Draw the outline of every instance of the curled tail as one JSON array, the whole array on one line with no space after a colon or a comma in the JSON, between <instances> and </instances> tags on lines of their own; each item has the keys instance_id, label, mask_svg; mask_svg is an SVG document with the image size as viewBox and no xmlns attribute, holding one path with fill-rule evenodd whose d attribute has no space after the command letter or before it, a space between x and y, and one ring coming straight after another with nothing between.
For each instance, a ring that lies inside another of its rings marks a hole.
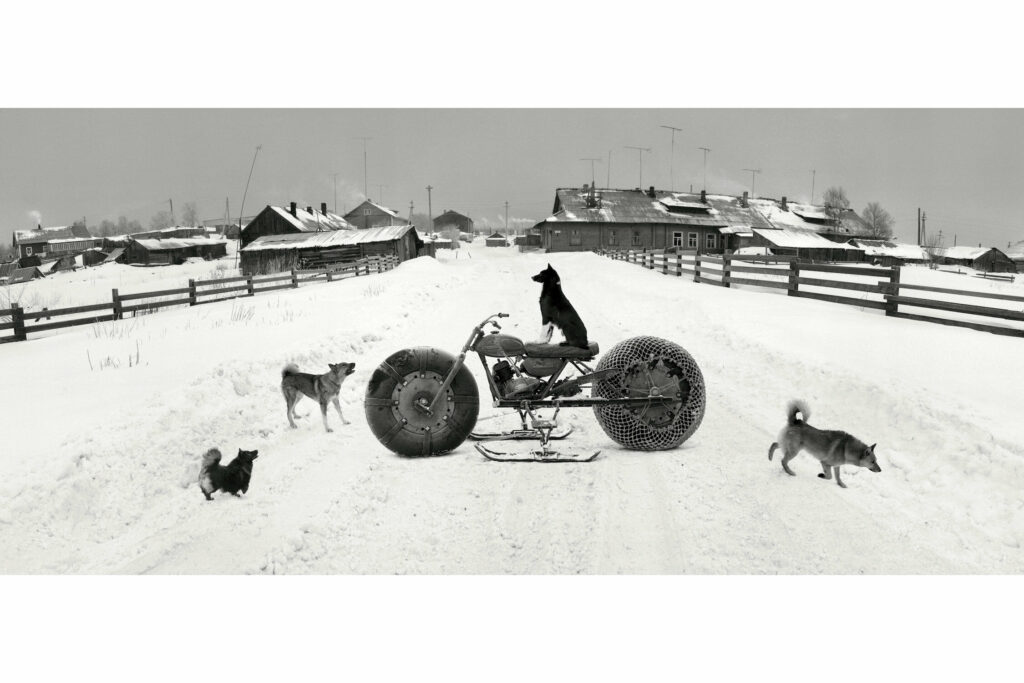
<instances>
[{"instance_id":1,"label":"curled tail","mask_svg":"<svg viewBox=\"0 0 1024 683\"><path fill-rule=\"evenodd\" d=\"M200 476L212 467L220 462L222 455L218 448L211 448L203 455Z\"/></svg>"},{"instance_id":2,"label":"curled tail","mask_svg":"<svg viewBox=\"0 0 1024 683\"><path fill-rule=\"evenodd\" d=\"M293 363L288 363L282 370L282 378L286 377L291 374L296 374L300 372L300 371L297 365Z\"/></svg>"},{"instance_id":3,"label":"curled tail","mask_svg":"<svg viewBox=\"0 0 1024 683\"><path fill-rule=\"evenodd\" d=\"M802 422L806 423L810 416L810 412L809 408L805 402L799 399L791 400L787 408L788 424L793 426ZM799 421L796 417L797 413L801 414L803 419Z\"/></svg>"}]
</instances>

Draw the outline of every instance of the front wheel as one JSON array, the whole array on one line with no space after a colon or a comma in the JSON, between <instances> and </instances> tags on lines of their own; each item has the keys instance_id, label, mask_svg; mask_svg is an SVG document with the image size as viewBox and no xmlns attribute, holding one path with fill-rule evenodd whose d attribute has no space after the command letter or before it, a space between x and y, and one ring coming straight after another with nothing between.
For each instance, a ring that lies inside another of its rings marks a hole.
<instances>
[{"instance_id":1,"label":"front wheel","mask_svg":"<svg viewBox=\"0 0 1024 683\"><path fill-rule=\"evenodd\" d=\"M420 456L441 454L458 447L467 437L475 425L479 409L479 396L475 380L468 368L463 365L437 404L428 412L427 407L433 402L457 358L444 351L428 347L417 347L393 353L375 370L368 384L364 402L365 415L372 432L381 443L394 452L404 456Z\"/></svg>"},{"instance_id":2,"label":"front wheel","mask_svg":"<svg viewBox=\"0 0 1024 683\"><path fill-rule=\"evenodd\" d=\"M624 447L635 450L665 450L677 447L697 430L704 416L706 395L703 376L696 362L686 350L671 341L651 336L639 336L620 342L604 355L596 370L617 369L616 374L599 382L594 389L594 395L601 398L649 399L639 404L594 406L595 416L606 434ZM664 395L670 400L654 400Z\"/></svg>"}]
</instances>

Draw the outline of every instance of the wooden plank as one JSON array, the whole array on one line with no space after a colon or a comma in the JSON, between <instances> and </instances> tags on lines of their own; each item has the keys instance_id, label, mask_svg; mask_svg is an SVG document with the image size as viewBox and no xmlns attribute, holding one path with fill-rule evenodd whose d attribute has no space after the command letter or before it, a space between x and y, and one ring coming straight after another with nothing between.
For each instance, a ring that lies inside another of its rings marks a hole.
<instances>
[{"instance_id":1,"label":"wooden plank","mask_svg":"<svg viewBox=\"0 0 1024 683\"><path fill-rule=\"evenodd\" d=\"M242 286L230 287L212 290L197 292L197 297L214 296L239 291L248 291L248 285L244 285Z\"/></svg>"},{"instance_id":2,"label":"wooden plank","mask_svg":"<svg viewBox=\"0 0 1024 683\"><path fill-rule=\"evenodd\" d=\"M291 279L291 273L285 275L277 276L254 278L253 280L254 284L260 284L266 282L271 282L287 280L290 281Z\"/></svg>"},{"instance_id":3,"label":"wooden plank","mask_svg":"<svg viewBox=\"0 0 1024 683\"><path fill-rule=\"evenodd\" d=\"M65 308L35 311L24 311L24 316L26 320L35 320L42 317L50 317L96 311L113 308L113 303L98 304Z\"/></svg>"},{"instance_id":4,"label":"wooden plank","mask_svg":"<svg viewBox=\"0 0 1024 683\"><path fill-rule=\"evenodd\" d=\"M963 296L1024 302L1024 296L1020 296L969 291L926 286L900 283L898 289L904 289L953 294Z\"/></svg>"},{"instance_id":5,"label":"wooden plank","mask_svg":"<svg viewBox=\"0 0 1024 683\"><path fill-rule=\"evenodd\" d=\"M886 303L878 301L868 300L809 292L799 290L790 294L802 298L807 298L868 308L883 310L886 308Z\"/></svg>"},{"instance_id":6,"label":"wooden plank","mask_svg":"<svg viewBox=\"0 0 1024 683\"><path fill-rule=\"evenodd\" d=\"M8 336L6 337L0 337L0 344L11 342L22 341L18 337L14 336Z\"/></svg>"},{"instance_id":7,"label":"wooden plank","mask_svg":"<svg viewBox=\"0 0 1024 683\"><path fill-rule=\"evenodd\" d=\"M731 264L731 271L736 272L776 275L784 277L788 277L789 273L789 268L776 268L766 267L746 266Z\"/></svg>"},{"instance_id":8,"label":"wooden plank","mask_svg":"<svg viewBox=\"0 0 1024 683\"><path fill-rule=\"evenodd\" d=\"M196 280L195 283L196 287L203 286L210 286L218 284L232 283L233 282L247 281L247 276L242 276L240 277L236 277L213 280L205 280L207 281Z\"/></svg>"},{"instance_id":9,"label":"wooden plank","mask_svg":"<svg viewBox=\"0 0 1024 683\"><path fill-rule=\"evenodd\" d=\"M187 288L170 289L151 292L145 292L119 296L122 301L129 300L135 300L160 296L164 296L190 293L191 289Z\"/></svg>"},{"instance_id":10,"label":"wooden plank","mask_svg":"<svg viewBox=\"0 0 1024 683\"><path fill-rule=\"evenodd\" d=\"M713 279L709 279L704 277L704 271L702 271L701 275L697 281L704 284L710 284L723 287L727 287L727 283L719 280Z\"/></svg>"},{"instance_id":11,"label":"wooden plank","mask_svg":"<svg viewBox=\"0 0 1024 683\"><path fill-rule=\"evenodd\" d=\"M798 268L802 271L814 271L821 272L840 273L850 275L861 275L887 279L890 272L889 268L873 268L849 266L841 266L818 264L800 263Z\"/></svg>"},{"instance_id":12,"label":"wooden plank","mask_svg":"<svg viewBox=\"0 0 1024 683\"><path fill-rule=\"evenodd\" d=\"M730 254L729 258L734 261L759 261L763 262L788 263L798 258L797 256L774 255L744 255Z\"/></svg>"},{"instance_id":13,"label":"wooden plank","mask_svg":"<svg viewBox=\"0 0 1024 683\"><path fill-rule=\"evenodd\" d=\"M256 288L255 291L256 293L260 293L283 289L293 289L290 281L288 284L271 286L270 287Z\"/></svg>"},{"instance_id":14,"label":"wooden plank","mask_svg":"<svg viewBox=\"0 0 1024 683\"><path fill-rule=\"evenodd\" d=\"M0 330L11 329L15 328L15 324L12 322L8 323L0 323Z\"/></svg>"},{"instance_id":15,"label":"wooden plank","mask_svg":"<svg viewBox=\"0 0 1024 683\"><path fill-rule=\"evenodd\" d=\"M803 285L870 292L882 294L882 291L877 283L871 284L848 282L833 280L807 278L799 277L797 281L799 285Z\"/></svg>"},{"instance_id":16,"label":"wooden plank","mask_svg":"<svg viewBox=\"0 0 1024 683\"><path fill-rule=\"evenodd\" d=\"M1024 321L1024 312L990 307L986 307L942 301L938 300L886 295L886 299L902 305L976 315L995 317L1011 320Z\"/></svg>"},{"instance_id":17,"label":"wooden plank","mask_svg":"<svg viewBox=\"0 0 1024 683\"><path fill-rule=\"evenodd\" d=\"M891 313L889 317L901 318L967 328L1003 335L1011 336L1024 337L1024 330L980 323L906 313L902 312Z\"/></svg>"},{"instance_id":18,"label":"wooden plank","mask_svg":"<svg viewBox=\"0 0 1024 683\"><path fill-rule=\"evenodd\" d=\"M16 309L0 309L0 316L7 316L11 315L14 311Z\"/></svg>"},{"instance_id":19,"label":"wooden plank","mask_svg":"<svg viewBox=\"0 0 1024 683\"><path fill-rule=\"evenodd\" d=\"M684 274L693 275L696 273L696 269L682 268L678 268L676 272L680 275Z\"/></svg>"},{"instance_id":20,"label":"wooden plank","mask_svg":"<svg viewBox=\"0 0 1024 683\"><path fill-rule=\"evenodd\" d=\"M702 265L708 263L720 265L724 266L725 262L724 258L703 255L701 258Z\"/></svg>"},{"instance_id":21,"label":"wooden plank","mask_svg":"<svg viewBox=\"0 0 1024 683\"><path fill-rule=\"evenodd\" d=\"M51 323L36 325L26 325L25 329L26 333L31 333L82 325L115 320L113 314L77 319L70 320L57 323Z\"/></svg>"},{"instance_id":22,"label":"wooden plank","mask_svg":"<svg viewBox=\"0 0 1024 683\"><path fill-rule=\"evenodd\" d=\"M788 289L788 282L749 279L745 278L738 278L730 276L727 281L732 284L747 285L765 287L769 288Z\"/></svg>"},{"instance_id":23,"label":"wooden plank","mask_svg":"<svg viewBox=\"0 0 1024 683\"><path fill-rule=\"evenodd\" d=\"M152 302L123 307L122 312L134 312L144 310L153 310L169 306L178 305L188 305L192 302L189 298L164 301Z\"/></svg>"}]
</instances>

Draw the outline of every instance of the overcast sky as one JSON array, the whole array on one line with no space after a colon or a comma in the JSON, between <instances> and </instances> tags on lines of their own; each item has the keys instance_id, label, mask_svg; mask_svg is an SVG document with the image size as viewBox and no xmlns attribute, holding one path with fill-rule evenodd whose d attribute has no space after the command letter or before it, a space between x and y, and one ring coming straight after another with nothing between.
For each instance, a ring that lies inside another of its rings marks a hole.
<instances>
[{"instance_id":1,"label":"overcast sky","mask_svg":"<svg viewBox=\"0 0 1024 683\"><path fill-rule=\"evenodd\" d=\"M555 187L580 186L592 178L589 157L600 158L593 171L600 185L622 188L654 185L660 189L701 189L703 182L703 153L698 147L711 147L707 168L708 191L734 194L751 189L751 168L756 168L756 195L805 201L811 197L813 169L815 200L831 185L843 186L856 211L875 200L895 216L897 237L915 239L917 207L927 212L929 232L942 231L947 243L1000 246L1024 239L1024 222L1019 219L1018 199L1024 186L1024 116L1022 110L756 109L141 109L9 109L0 111L0 236L9 243L12 230L33 227L38 214L44 226L69 224L83 215L91 225L123 215L148 227L150 218L173 200L177 217L186 202L197 202L201 219L223 217L226 198L236 220L256 145L261 146L244 206L248 215L269 204L335 205L334 172L339 212L364 199L363 136L367 147L366 190L371 197L407 216L412 201L416 212L428 211L427 185L433 186L433 215L450 208L495 226L503 225L506 200L510 219L541 220L551 212ZM675 155L671 154L671 131L660 126L675 126ZM640 167L639 152L626 146L649 148Z\"/></svg>"}]
</instances>

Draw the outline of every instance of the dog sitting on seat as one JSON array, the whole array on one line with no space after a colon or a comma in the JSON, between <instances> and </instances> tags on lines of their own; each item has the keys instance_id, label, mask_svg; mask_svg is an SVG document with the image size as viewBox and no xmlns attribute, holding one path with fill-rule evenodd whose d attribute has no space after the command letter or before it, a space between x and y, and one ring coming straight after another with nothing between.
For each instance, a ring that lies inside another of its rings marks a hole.
<instances>
[{"instance_id":1,"label":"dog sitting on seat","mask_svg":"<svg viewBox=\"0 0 1024 683\"><path fill-rule=\"evenodd\" d=\"M542 283L542 292L539 300L542 320L541 336L537 343L549 343L556 325L562 332L566 340L559 344L587 349L589 345L586 327L577 312L562 291L559 274L548 264L546 269L531 278L535 281Z\"/></svg>"}]
</instances>

